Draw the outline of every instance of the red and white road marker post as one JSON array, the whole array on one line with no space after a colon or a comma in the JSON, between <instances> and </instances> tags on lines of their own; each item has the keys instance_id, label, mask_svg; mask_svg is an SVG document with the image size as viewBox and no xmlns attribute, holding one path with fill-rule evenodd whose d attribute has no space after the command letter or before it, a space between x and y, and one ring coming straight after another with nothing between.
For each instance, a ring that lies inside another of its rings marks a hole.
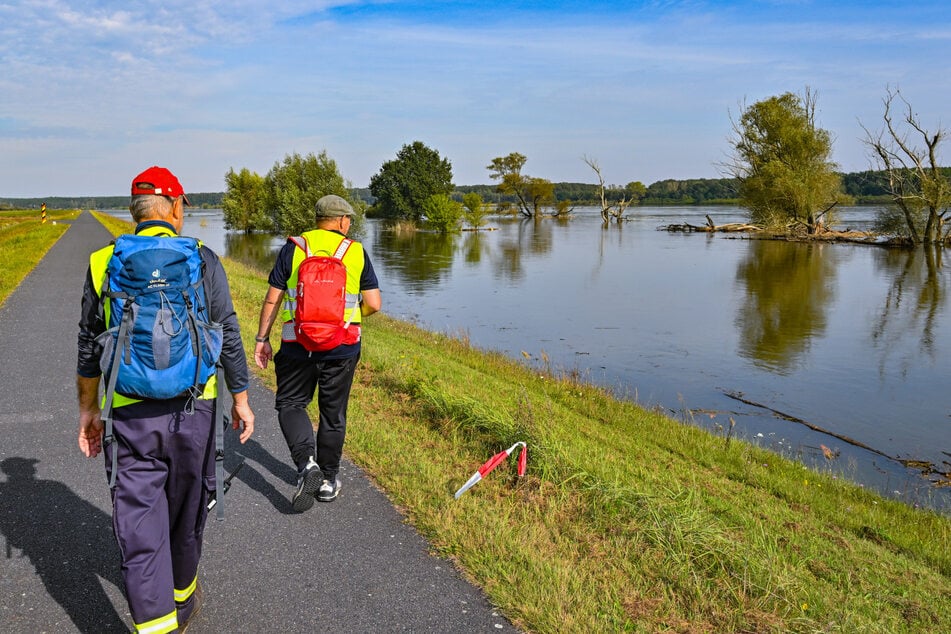
<instances>
[{"instance_id":1,"label":"red and white road marker post","mask_svg":"<svg viewBox=\"0 0 951 634\"><path fill-rule=\"evenodd\" d=\"M527 467L527 446L525 442L519 441L507 449L495 455L483 464L455 494L455 499L457 499L470 488L480 481L509 456L514 450L520 446L522 448L518 459L517 474L520 477L525 474Z\"/></svg>"}]
</instances>

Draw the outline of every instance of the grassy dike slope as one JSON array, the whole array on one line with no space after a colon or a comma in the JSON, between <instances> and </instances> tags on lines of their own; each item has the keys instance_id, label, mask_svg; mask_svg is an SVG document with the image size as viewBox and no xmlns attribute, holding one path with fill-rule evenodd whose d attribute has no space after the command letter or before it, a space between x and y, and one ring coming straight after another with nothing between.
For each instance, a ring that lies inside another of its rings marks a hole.
<instances>
[{"instance_id":1,"label":"grassy dike slope","mask_svg":"<svg viewBox=\"0 0 951 634\"><path fill-rule=\"evenodd\" d=\"M725 439L609 396L603 390L535 372L498 354L480 352L461 341L430 333L380 314L367 319L363 357L351 399L346 454L367 471L439 553L453 559L519 627L531 632L951 632L951 519L885 499L748 444ZM245 341L252 341L267 275L225 259ZM529 444L529 475L514 483L515 456L457 501L451 495L485 459L521 439ZM272 370L258 374L273 386ZM273 403L253 403L256 409L273 407Z\"/></svg>"},{"instance_id":2,"label":"grassy dike slope","mask_svg":"<svg viewBox=\"0 0 951 634\"><path fill-rule=\"evenodd\" d=\"M17 287L22 280L36 265L61 236L65 233L70 226L57 221L74 219L79 215L79 211L48 211L46 224L41 222L40 212L35 210L0 211L0 271L0 304Z\"/></svg>"}]
</instances>

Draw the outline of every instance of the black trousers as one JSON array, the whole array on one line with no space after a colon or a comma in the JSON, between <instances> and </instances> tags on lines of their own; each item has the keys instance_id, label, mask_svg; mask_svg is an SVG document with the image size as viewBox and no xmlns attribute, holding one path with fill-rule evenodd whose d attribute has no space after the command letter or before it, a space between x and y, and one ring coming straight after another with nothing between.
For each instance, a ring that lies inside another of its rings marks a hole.
<instances>
[{"instance_id":1,"label":"black trousers","mask_svg":"<svg viewBox=\"0 0 951 634\"><path fill-rule=\"evenodd\" d=\"M279 351L274 358L277 386L275 406L278 412L278 419L293 460L299 472L305 467L309 458L313 456L326 479L333 479L338 474L346 432L346 414L351 388L359 356L344 359L318 360L311 358L293 358ZM316 438L306 409L317 393L319 416Z\"/></svg>"}]
</instances>

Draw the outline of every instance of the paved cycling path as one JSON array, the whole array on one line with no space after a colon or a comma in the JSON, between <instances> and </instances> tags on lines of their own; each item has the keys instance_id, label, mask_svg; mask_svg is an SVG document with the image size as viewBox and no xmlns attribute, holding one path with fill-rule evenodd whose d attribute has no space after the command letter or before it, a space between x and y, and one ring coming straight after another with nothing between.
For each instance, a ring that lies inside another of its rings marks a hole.
<instances>
[{"instance_id":1,"label":"paved cycling path","mask_svg":"<svg viewBox=\"0 0 951 634\"><path fill-rule=\"evenodd\" d=\"M217 632L512 632L516 629L491 606L481 591L463 579L450 562L430 555L426 541L406 524L392 505L354 464L344 460L341 473L344 489L335 503L318 504L303 514L294 514L289 501L296 480L273 408L273 393L254 381L250 397L257 418L255 436L242 447L229 432L229 471L242 459L246 462L228 494L225 522L208 521L200 576L205 589L205 604L188 633ZM111 508L102 457L87 460L78 450L75 390L76 340L81 293L89 253L112 238L91 214L84 212L0 309L0 542L0 621L7 632L91 632L128 631L132 625L120 587L118 551L111 530Z\"/></svg>"}]
</instances>

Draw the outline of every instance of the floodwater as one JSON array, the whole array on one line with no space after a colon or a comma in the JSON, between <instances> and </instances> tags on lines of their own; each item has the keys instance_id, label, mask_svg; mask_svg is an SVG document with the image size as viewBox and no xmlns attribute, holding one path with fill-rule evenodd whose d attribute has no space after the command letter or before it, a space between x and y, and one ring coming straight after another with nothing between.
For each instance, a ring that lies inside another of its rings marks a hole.
<instances>
[{"instance_id":1,"label":"floodwater","mask_svg":"<svg viewBox=\"0 0 951 634\"><path fill-rule=\"evenodd\" d=\"M484 231L447 235L422 232L399 235L381 221L366 221L356 236L365 242L380 279L386 313L436 331L466 336L478 348L497 350L541 368L570 372L647 406L659 408L722 436L735 423L732 434L907 502L951 512L951 488L933 485L940 477L907 466L903 461L924 461L940 472L951 472L951 412L948 383L951 378L951 321L948 267L942 253L849 244L802 244L754 240L735 234L671 233L658 228L685 222L703 224L708 213L716 224L744 221L745 211L736 207L689 207L633 208L626 223L604 227L595 209L576 209L570 220L489 217ZM268 266L281 239L225 233L219 211L195 211L186 221L185 233L198 236L218 252ZM870 225L873 208L842 209L838 226L862 229Z\"/></svg>"}]
</instances>

